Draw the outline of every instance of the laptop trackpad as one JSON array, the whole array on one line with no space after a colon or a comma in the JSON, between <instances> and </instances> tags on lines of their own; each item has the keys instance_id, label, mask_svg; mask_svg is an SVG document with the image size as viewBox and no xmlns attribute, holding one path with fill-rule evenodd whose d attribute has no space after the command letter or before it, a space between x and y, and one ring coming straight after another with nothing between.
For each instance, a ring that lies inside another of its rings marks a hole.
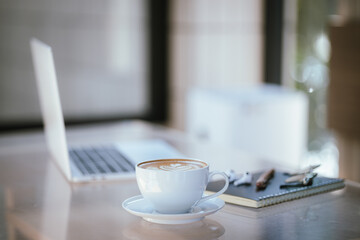
<instances>
[{"instance_id":1,"label":"laptop trackpad","mask_svg":"<svg viewBox=\"0 0 360 240\"><path fill-rule=\"evenodd\" d=\"M145 140L130 142L124 142L116 143L116 147L120 149L121 153L136 164L140 162L149 160L167 158L184 158L185 156L172 146L166 142L162 140L158 139L148 139L150 140Z\"/></svg>"}]
</instances>

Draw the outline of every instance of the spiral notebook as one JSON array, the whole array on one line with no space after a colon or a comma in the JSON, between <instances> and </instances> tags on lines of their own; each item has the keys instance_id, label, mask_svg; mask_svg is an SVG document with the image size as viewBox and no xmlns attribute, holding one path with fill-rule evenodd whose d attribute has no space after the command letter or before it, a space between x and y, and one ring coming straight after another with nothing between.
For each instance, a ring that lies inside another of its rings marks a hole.
<instances>
[{"instance_id":1,"label":"spiral notebook","mask_svg":"<svg viewBox=\"0 0 360 240\"><path fill-rule=\"evenodd\" d=\"M321 193L343 188L345 186L344 179L321 177L314 178L312 185L299 187L289 187L284 189L280 189L280 185L282 185L289 176L281 172L275 172L274 177L270 180L266 189L257 191L255 182L261 173L253 174L252 185L247 185L235 186L231 183L228 188L219 198L223 199L225 202L254 208L259 208L283 202L301 198ZM220 180L209 183L205 193L209 194L215 192L222 188L224 182Z\"/></svg>"}]
</instances>

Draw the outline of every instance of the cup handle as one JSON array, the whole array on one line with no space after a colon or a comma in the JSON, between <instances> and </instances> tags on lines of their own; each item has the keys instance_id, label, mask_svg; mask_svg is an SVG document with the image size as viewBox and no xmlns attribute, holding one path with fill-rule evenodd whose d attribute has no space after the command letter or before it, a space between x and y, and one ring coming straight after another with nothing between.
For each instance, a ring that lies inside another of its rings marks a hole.
<instances>
[{"instance_id":1,"label":"cup handle","mask_svg":"<svg viewBox=\"0 0 360 240\"><path fill-rule=\"evenodd\" d=\"M209 182L213 176L217 174L222 175L225 180L225 184L223 188L219 191L215 193L208 196L203 197L195 204L197 205L212 198L216 197L220 195L226 191L229 185L229 181L228 177L224 172L214 171L209 174Z\"/></svg>"}]
</instances>

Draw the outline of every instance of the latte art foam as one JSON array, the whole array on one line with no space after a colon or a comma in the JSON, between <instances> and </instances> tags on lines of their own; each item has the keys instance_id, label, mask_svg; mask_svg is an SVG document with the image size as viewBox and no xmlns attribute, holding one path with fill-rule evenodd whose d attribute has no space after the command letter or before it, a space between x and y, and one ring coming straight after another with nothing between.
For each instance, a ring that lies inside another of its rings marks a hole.
<instances>
[{"instance_id":1,"label":"latte art foam","mask_svg":"<svg viewBox=\"0 0 360 240\"><path fill-rule=\"evenodd\" d=\"M153 170L174 171L187 171L194 170L206 167L206 163L194 160L186 160L177 159L173 160L156 160L143 163L138 166L145 169Z\"/></svg>"},{"instance_id":2,"label":"latte art foam","mask_svg":"<svg viewBox=\"0 0 360 240\"><path fill-rule=\"evenodd\" d=\"M196 169L200 168L200 166L193 164L187 164L175 163L173 164L160 166L158 167L162 170L169 171L185 171L189 170Z\"/></svg>"}]
</instances>

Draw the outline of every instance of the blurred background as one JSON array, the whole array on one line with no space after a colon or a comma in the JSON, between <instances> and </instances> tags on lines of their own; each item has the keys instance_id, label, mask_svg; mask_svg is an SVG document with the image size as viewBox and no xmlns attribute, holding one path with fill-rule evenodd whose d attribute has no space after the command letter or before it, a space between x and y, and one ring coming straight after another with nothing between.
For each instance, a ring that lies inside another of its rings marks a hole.
<instances>
[{"instance_id":1,"label":"blurred background","mask_svg":"<svg viewBox=\"0 0 360 240\"><path fill-rule=\"evenodd\" d=\"M40 109L30 52L29 40L34 37L52 46L66 125L129 119L142 119L162 124L183 131L197 140L232 146L291 167L300 167L321 163L319 171L322 175L360 180L360 69L357 65L360 61L360 0L274 0L270 1L262 0L166 0L162 1L136 0L0 0L0 131L5 132L42 128Z\"/></svg>"}]
</instances>

